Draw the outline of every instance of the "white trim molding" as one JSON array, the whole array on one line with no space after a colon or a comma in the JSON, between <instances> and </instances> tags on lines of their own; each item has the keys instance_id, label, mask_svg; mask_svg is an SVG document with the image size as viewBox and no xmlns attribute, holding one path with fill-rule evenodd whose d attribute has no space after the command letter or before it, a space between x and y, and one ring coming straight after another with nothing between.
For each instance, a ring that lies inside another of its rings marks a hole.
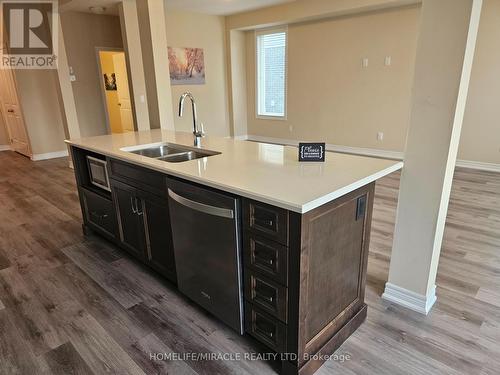
<instances>
[{"instance_id":1,"label":"white trim molding","mask_svg":"<svg viewBox=\"0 0 500 375\"><path fill-rule=\"evenodd\" d=\"M385 290L382 296L382 299L402 306L422 314L427 315L437 299L435 291L436 289L435 284L433 287L428 293L427 295L422 295L387 282L385 286Z\"/></svg>"},{"instance_id":2,"label":"white trim molding","mask_svg":"<svg viewBox=\"0 0 500 375\"><path fill-rule=\"evenodd\" d=\"M496 172L500 172L500 164L489 163L464 160L457 160L456 166L459 167L467 168L485 171Z\"/></svg>"},{"instance_id":3,"label":"white trim molding","mask_svg":"<svg viewBox=\"0 0 500 375\"><path fill-rule=\"evenodd\" d=\"M404 152L367 148L355 147L331 144L326 144L326 148L328 151L381 158L387 159L400 160L404 160ZM299 141L295 140L252 135L242 135L240 136L235 136L234 139L239 140L246 140L260 142L293 146L298 146ZM456 166L459 167L500 173L500 164L462 160L457 160Z\"/></svg>"},{"instance_id":4,"label":"white trim molding","mask_svg":"<svg viewBox=\"0 0 500 375\"><path fill-rule=\"evenodd\" d=\"M7 151L11 150L11 149L10 145L6 144L8 145L0 145L0 152L3 151Z\"/></svg>"},{"instance_id":5,"label":"white trim molding","mask_svg":"<svg viewBox=\"0 0 500 375\"><path fill-rule=\"evenodd\" d=\"M374 157L382 158L386 159L403 160L404 156L403 152L394 151L377 149L354 147L332 144L326 144L326 148L328 151ZM299 141L297 140L278 138L267 137L251 135L246 136L238 136L237 140L238 139L244 139L252 141L262 142L267 143L280 144L292 146L298 146Z\"/></svg>"},{"instance_id":6,"label":"white trim molding","mask_svg":"<svg viewBox=\"0 0 500 375\"><path fill-rule=\"evenodd\" d=\"M34 154L31 158L32 161L38 161L56 158L66 157L69 155L68 150L61 150L63 151L58 151L54 152L39 154Z\"/></svg>"},{"instance_id":7,"label":"white trim molding","mask_svg":"<svg viewBox=\"0 0 500 375\"><path fill-rule=\"evenodd\" d=\"M237 136L232 137L236 140L245 141L245 140L249 140L249 136L247 135L240 135L238 136Z\"/></svg>"}]
</instances>

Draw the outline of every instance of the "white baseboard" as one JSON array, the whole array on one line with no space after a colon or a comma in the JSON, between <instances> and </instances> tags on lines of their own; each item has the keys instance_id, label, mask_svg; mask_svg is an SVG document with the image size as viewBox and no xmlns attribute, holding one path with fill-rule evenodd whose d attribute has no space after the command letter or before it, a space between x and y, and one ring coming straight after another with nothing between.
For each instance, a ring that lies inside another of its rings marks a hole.
<instances>
[{"instance_id":1,"label":"white baseboard","mask_svg":"<svg viewBox=\"0 0 500 375\"><path fill-rule=\"evenodd\" d=\"M0 145L0 151L7 151L11 150L10 145Z\"/></svg>"},{"instance_id":2,"label":"white baseboard","mask_svg":"<svg viewBox=\"0 0 500 375\"><path fill-rule=\"evenodd\" d=\"M474 169L478 170L496 172L500 172L500 164L488 163L463 160L457 160L456 166L459 167Z\"/></svg>"},{"instance_id":3,"label":"white baseboard","mask_svg":"<svg viewBox=\"0 0 500 375\"><path fill-rule=\"evenodd\" d=\"M248 140L248 137L250 136L246 135L241 135L237 136L232 137L236 140Z\"/></svg>"},{"instance_id":4,"label":"white baseboard","mask_svg":"<svg viewBox=\"0 0 500 375\"><path fill-rule=\"evenodd\" d=\"M422 295L397 286L388 282L385 284L385 290L382 296L383 299L402 306L422 314L427 315L437 299L435 291L435 285L427 295Z\"/></svg>"},{"instance_id":5,"label":"white baseboard","mask_svg":"<svg viewBox=\"0 0 500 375\"><path fill-rule=\"evenodd\" d=\"M325 148L329 151L350 154L375 157L388 159L403 160L404 156L402 152L393 151L377 149L354 147L331 144L326 144ZM245 136L239 136L243 139L260 142L279 144L294 146L298 146L299 141L295 140L278 138L267 137L251 135Z\"/></svg>"},{"instance_id":6,"label":"white baseboard","mask_svg":"<svg viewBox=\"0 0 500 375\"><path fill-rule=\"evenodd\" d=\"M66 157L70 154L68 154L68 150L64 150L60 151L54 152L39 154L33 154L32 158L30 158L34 161L37 161L50 159L57 158Z\"/></svg>"},{"instance_id":7,"label":"white baseboard","mask_svg":"<svg viewBox=\"0 0 500 375\"><path fill-rule=\"evenodd\" d=\"M376 149L346 146L331 144L326 144L326 149L329 151L358 155L390 159L399 160L404 160L404 152ZM464 160L457 160L456 166L460 167L500 173L500 164L479 162ZM240 140L248 140L260 142L297 146L299 142L296 140L250 135L238 136L233 138Z\"/></svg>"}]
</instances>

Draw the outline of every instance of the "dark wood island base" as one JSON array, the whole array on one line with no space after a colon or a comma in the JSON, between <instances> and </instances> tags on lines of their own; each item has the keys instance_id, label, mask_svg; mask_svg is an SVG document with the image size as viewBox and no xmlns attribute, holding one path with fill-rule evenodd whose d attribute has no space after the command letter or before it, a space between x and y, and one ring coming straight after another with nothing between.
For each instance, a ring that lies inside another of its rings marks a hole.
<instances>
[{"instance_id":1,"label":"dark wood island base","mask_svg":"<svg viewBox=\"0 0 500 375\"><path fill-rule=\"evenodd\" d=\"M282 361L282 375L313 374L321 365L366 319L367 307L364 300L369 243L375 183L372 183L303 214L292 212L250 201L244 203L244 226L248 224L243 235L245 254L244 260L246 280L245 286L246 310L246 331L285 358L294 358Z\"/></svg>"},{"instance_id":2,"label":"dark wood island base","mask_svg":"<svg viewBox=\"0 0 500 375\"><path fill-rule=\"evenodd\" d=\"M296 363L286 361L282 361L282 366L281 375L312 375L320 368L325 361L325 358L332 355L366 319L367 315L367 306L365 303L361 310L342 327L316 354L313 358L308 361L299 369Z\"/></svg>"},{"instance_id":3,"label":"dark wood island base","mask_svg":"<svg viewBox=\"0 0 500 375\"><path fill-rule=\"evenodd\" d=\"M363 322L367 315L367 307L364 301L369 241L375 182L372 182L353 191L302 214L243 197L241 197L241 241L243 252L241 267L243 276L244 320L245 332L261 342L281 359L281 373L285 375L313 374ZM110 240L175 283L177 279L168 207L166 174L73 146L72 153L84 222L83 233L95 232ZM110 188L103 191L90 183L88 157L106 162Z\"/></svg>"}]
</instances>

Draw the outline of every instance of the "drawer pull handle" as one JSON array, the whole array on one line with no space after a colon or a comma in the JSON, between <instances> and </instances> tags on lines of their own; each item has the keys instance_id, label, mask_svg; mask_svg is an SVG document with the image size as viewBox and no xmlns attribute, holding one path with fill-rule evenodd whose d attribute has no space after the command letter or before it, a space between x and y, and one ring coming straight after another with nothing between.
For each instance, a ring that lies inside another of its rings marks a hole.
<instances>
[{"instance_id":1,"label":"drawer pull handle","mask_svg":"<svg viewBox=\"0 0 500 375\"><path fill-rule=\"evenodd\" d=\"M274 332L261 328L257 323L255 326L255 332L258 333L260 332L263 336L267 336L271 338L275 337L274 336Z\"/></svg>"},{"instance_id":2,"label":"drawer pull handle","mask_svg":"<svg viewBox=\"0 0 500 375\"><path fill-rule=\"evenodd\" d=\"M273 227L274 225L274 221L272 220L259 219L255 219L258 225L259 223L263 226Z\"/></svg>"},{"instance_id":3,"label":"drawer pull handle","mask_svg":"<svg viewBox=\"0 0 500 375\"><path fill-rule=\"evenodd\" d=\"M107 214L103 214L101 215L93 211L92 210L91 215L96 218L100 221L107 218L108 216Z\"/></svg>"}]
</instances>

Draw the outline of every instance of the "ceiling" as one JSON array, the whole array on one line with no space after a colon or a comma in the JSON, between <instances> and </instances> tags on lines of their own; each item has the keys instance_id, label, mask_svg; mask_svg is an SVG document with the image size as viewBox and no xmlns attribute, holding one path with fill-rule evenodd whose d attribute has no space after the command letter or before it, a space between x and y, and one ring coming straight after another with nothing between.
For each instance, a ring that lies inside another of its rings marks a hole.
<instances>
[{"instance_id":1,"label":"ceiling","mask_svg":"<svg viewBox=\"0 0 500 375\"><path fill-rule=\"evenodd\" d=\"M217 15L227 15L255 9L267 7L277 4L293 2L297 0L201 0L166 0L167 7L189 11Z\"/></svg>"},{"instance_id":2,"label":"ceiling","mask_svg":"<svg viewBox=\"0 0 500 375\"><path fill-rule=\"evenodd\" d=\"M90 13L90 7L102 7L106 8L105 13L103 14L114 15L118 15L118 9L117 4L121 1L115 0L68 0L64 1L60 1L59 7L62 12L69 11L86 12Z\"/></svg>"},{"instance_id":3,"label":"ceiling","mask_svg":"<svg viewBox=\"0 0 500 375\"><path fill-rule=\"evenodd\" d=\"M226 15L267 7L274 5L293 2L298 0L166 0L167 8L176 9L195 12L216 15ZM118 15L117 6L120 0L61 0L60 5L61 11L70 11L89 12L89 8L94 6L106 7L106 14Z\"/></svg>"}]
</instances>

